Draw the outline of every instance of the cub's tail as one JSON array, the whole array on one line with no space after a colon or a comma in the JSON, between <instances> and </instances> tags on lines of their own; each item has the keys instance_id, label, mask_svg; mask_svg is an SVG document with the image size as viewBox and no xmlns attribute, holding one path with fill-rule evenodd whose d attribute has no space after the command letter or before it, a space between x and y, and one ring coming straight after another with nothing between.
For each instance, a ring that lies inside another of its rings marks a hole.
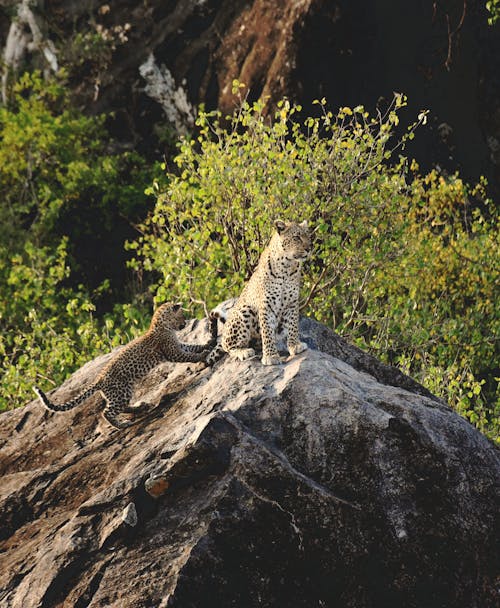
<instances>
[{"instance_id":1,"label":"cub's tail","mask_svg":"<svg viewBox=\"0 0 500 608\"><path fill-rule=\"evenodd\" d=\"M49 400L47 396L41 389L36 386L33 387L33 390L47 409L54 411L66 411L72 409L76 407L82 403L89 397L96 392L97 389L95 385L93 385L85 391L73 399L63 404L58 405L53 403Z\"/></svg>"}]
</instances>

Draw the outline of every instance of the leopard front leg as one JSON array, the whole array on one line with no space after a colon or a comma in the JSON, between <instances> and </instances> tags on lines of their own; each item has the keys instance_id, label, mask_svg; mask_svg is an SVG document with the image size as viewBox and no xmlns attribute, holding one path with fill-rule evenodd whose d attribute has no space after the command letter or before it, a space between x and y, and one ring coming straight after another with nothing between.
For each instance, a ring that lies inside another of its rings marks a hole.
<instances>
[{"instance_id":1,"label":"leopard front leg","mask_svg":"<svg viewBox=\"0 0 500 608\"><path fill-rule=\"evenodd\" d=\"M218 315L212 311L210 314L208 322L211 336L209 341L206 343L201 345L197 344L188 344L182 343L182 347L184 351L191 353L204 353L206 357L207 352L211 352L217 344L218 330Z\"/></svg>"},{"instance_id":2,"label":"leopard front leg","mask_svg":"<svg viewBox=\"0 0 500 608\"><path fill-rule=\"evenodd\" d=\"M205 362L208 355L210 354L211 350L207 348L198 351L193 349L191 345L179 342L171 343L165 345L162 350L162 359L166 361L186 363L192 363Z\"/></svg>"},{"instance_id":3,"label":"leopard front leg","mask_svg":"<svg viewBox=\"0 0 500 608\"><path fill-rule=\"evenodd\" d=\"M276 337L277 321L275 313L270 308L265 306L259 312L259 320L262 344L263 355L261 361L263 365L267 366L279 364L281 361L276 344Z\"/></svg>"},{"instance_id":4,"label":"leopard front leg","mask_svg":"<svg viewBox=\"0 0 500 608\"><path fill-rule=\"evenodd\" d=\"M203 349L197 352L193 352L189 347L190 346L179 342L179 347L176 353L167 358L169 361L191 363L205 362L212 349Z\"/></svg>"},{"instance_id":5,"label":"leopard front leg","mask_svg":"<svg viewBox=\"0 0 500 608\"><path fill-rule=\"evenodd\" d=\"M299 310L298 303L295 305L287 309L283 315L283 325L287 332L287 347L290 354L292 356L296 355L304 351L308 348L307 344L299 340Z\"/></svg>"}]
</instances>

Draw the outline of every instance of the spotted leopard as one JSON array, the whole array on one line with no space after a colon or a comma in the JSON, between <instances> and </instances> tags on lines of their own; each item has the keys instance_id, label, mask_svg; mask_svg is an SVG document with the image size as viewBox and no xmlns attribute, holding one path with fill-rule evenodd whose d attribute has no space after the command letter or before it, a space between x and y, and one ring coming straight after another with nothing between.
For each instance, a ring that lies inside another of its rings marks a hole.
<instances>
[{"instance_id":1,"label":"spotted leopard","mask_svg":"<svg viewBox=\"0 0 500 608\"><path fill-rule=\"evenodd\" d=\"M133 340L117 353L101 372L94 383L85 391L70 401L59 405L51 402L42 390L35 386L33 390L48 409L55 411L67 411L79 405L96 392L101 392L107 403L102 415L113 426L120 429L130 426L134 421L121 421L116 418L120 413L133 414L144 414L152 408L151 404L143 402L134 406L129 404L135 382L163 361L188 362L204 362L216 343L217 337L217 319L212 316L210 321L211 331L211 339L204 345L185 344L179 341L174 331L185 327L185 318L180 304L167 303L160 306L153 315L149 329L142 335Z\"/></svg>"},{"instance_id":2,"label":"spotted leopard","mask_svg":"<svg viewBox=\"0 0 500 608\"><path fill-rule=\"evenodd\" d=\"M287 331L287 347L291 356L295 355L305 350L308 346L299 340L299 295L303 262L309 257L311 249L311 237L306 221L299 223L289 223L278 220L274 223L276 230L266 248L261 255L257 267L243 290L236 304L230 311L222 333L221 344L214 349L207 359L207 363L212 364L219 358L224 351L241 360L255 356L254 348L250 348L250 341L255 338L262 340L262 365L274 365L281 362L276 344L276 334L279 324Z\"/></svg>"}]
</instances>

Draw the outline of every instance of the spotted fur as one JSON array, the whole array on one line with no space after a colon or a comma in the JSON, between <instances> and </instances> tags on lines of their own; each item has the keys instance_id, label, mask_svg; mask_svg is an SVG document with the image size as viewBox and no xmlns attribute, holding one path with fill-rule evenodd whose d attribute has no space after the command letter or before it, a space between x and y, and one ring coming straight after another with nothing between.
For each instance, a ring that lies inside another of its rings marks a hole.
<instances>
[{"instance_id":1,"label":"spotted fur","mask_svg":"<svg viewBox=\"0 0 500 608\"><path fill-rule=\"evenodd\" d=\"M69 402L59 405L52 403L41 389L34 387L34 391L47 408L54 411L67 411L79 405L96 392L101 392L107 403L102 415L113 426L120 429L132 425L133 421L124 422L117 419L119 413L134 414L143 414L152 408L151 404L143 402L134 406L129 405L134 383L163 361L188 362L204 362L216 343L217 337L217 319L211 316L211 339L204 345L185 344L179 341L174 331L185 327L185 318L180 304L167 303L160 306L154 313L149 329L141 336L133 340L117 353L101 372L94 383L86 390Z\"/></svg>"},{"instance_id":2,"label":"spotted fur","mask_svg":"<svg viewBox=\"0 0 500 608\"><path fill-rule=\"evenodd\" d=\"M241 360L254 356L255 352L250 346L251 339L260 338L262 342L262 365L271 365L278 364L280 360L276 344L276 331L280 324L287 332L287 347L290 355L298 354L307 348L306 344L299 341L298 323L299 319L299 296L302 266L311 251L311 240L307 222L298 223L288 223L277 220L275 224L276 230L269 244L262 254L255 270L230 313L224 326L221 344L207 357L207 363L213 364L224 351Z\"/></svg>"}]
</instances>

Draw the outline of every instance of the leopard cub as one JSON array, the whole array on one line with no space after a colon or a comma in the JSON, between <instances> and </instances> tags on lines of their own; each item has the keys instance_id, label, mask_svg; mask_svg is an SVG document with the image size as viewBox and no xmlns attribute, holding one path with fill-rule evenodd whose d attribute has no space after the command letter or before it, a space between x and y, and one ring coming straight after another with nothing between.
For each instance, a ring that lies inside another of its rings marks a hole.
<instances>
[{"instance_id":1,"label":"leopard cub","mask_svg":"<svg viewBox=\"0 0 500 608\"><path fill-rule=\"evenodd\" d=\"M33 390L48 409L55 411L67 411L79 405L96 392L100 392L106 400L106 406L103 412L104 418L113 426L120 429L130 426L134 422L117 420L117 415L121 413L132 414L145 414L152 408L151 404L143 402L134 406L129 405L134 383L163 361L182 362L204 362L215 345L217 338L217 319L212 315L210 320L211 338L205 345L193 345L180 342L174 332L185 327L185 318L180 304L165 303L155 311L149 328L144 334L133 340L117 353L104 368L90 387L78 396L64 404L53 404L42 390L35 386Z\"/></svg>"},{"instance_id":2,"label":"leopard cub","mask_svg":"<svg viewBox=\"0 0 500 608\"><path fill-rule=\"evenodd\" d=\"M308 346L299 340L299 295L303 262L309 257L311 250L311 236L306 221L298 223L276 220L275 225L276 231L261 255L257 266L234 306L230 311L222 333L221 344L214 349L207 359L207 363L212 364L220 357L223 351L241 360L254 356L255 352L250 346L251 339L260 338L262 342L262 365L273 365L281 363L276 344L276 331L281 324L287 332L287 347L290 355L295 355L305 350Z\"/></svg>"}]
</instances>

